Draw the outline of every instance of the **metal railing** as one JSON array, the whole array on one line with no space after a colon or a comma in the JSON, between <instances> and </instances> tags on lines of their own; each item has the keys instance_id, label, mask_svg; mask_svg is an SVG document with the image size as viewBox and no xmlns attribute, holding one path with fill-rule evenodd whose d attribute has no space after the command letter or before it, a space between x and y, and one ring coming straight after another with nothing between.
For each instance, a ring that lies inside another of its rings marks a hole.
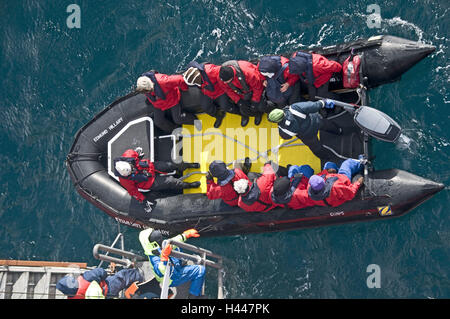
<instances>
[{"instance_id":1,"label":"metal railing","mask_svg":"<svg viewBox=\"0 0 450 319\"><path fill-rule=\"evenodd\" d=\"M93 255L95 259L102 260L98 266L99 269L104 261L110 262L129 268L135 261L144 261L148 260L144 257L124 250L123 238L123 234L119 233L114 241L111 246L107 246L102 244L96 244L93 248ZM122 239L121 244L122 249L114 248L119 239ZM121 258L113 257L109 255L110 253L115 254L121 256ZM100 253L100 251L107 252L104 254Z\"/></svg>"},{"instance_id":2,"label":"metal railing","mask_svg":"<svg viewBox=\"0 0 450 319\"><path fill-rule=\"evenodd\" d=\"M211 252L211 251L188 244L171 239L164 241L162 246L164 247L169 244L172 244L180 248L193 252L195 254L189 254L184 252L173 250L171 251L170 256L177 258L180 258L192 261L196 264L200 264L206 267L211 267L217 269L218 273L218 299L223 299L223 258L220 256ZM168 299L169 279L171 273L171 269L170 258L165 272L161 291L162 289L160 299ZM206 258L210 257L218 260L215 261ZM205 286L203 284L202 291L203 295Z\"/></svg>"}]
</instances>

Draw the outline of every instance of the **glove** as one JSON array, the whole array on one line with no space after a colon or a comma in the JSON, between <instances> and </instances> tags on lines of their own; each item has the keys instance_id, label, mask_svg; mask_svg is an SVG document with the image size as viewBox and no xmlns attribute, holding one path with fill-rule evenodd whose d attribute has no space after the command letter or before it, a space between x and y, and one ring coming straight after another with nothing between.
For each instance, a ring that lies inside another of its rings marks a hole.
<instances>
[{"instance_id":1,"label":"glove","mask_svg":"<svg viewBox=\"0 0 450 319\"><path fill-rule=\"evenodd\" d=\"M303 173L295 173L293 176L294 179L298 178L302 178L303 177Z\"/></svg>"},{"instance_id":2,"label":"glove","mask_svg":"<svg viewBox=\"0 0 450 319\"><path fill-rule=\"evenodd\" d=\"M150 213L153 209L153 205L155 204L147 200L144 200L143 204L144 206L144 210L146 213Z\"/></svg>"},{"instance_id":3,"label":"glove","mask_svg":"<svg viewBox=\"0 0 450 319\"><path fill-rule=\"evenodd\" d=\"M189 229L189 230L184 231L182 235L187 239L193 237L200 237L200 235L197 230L193 229Z\"/></svg>"},{"instance_id":4,"label":"glove","mask_svg":"<svg viewBox=\"0 0 450 319\"><path fill-rule=\"evenodd\" d=\"M162 250L161 255L161 261L168 261L169 255L171 254L172 250L172 245L168 244L170 245L166 245L166 247Z\"/></svg>"},{"instance_id":5,"label":"glove","mask_svg":"<svg viewBox=\"0 0 450 319\"><path fill-rule=\"evenodd\" d=\"M329 99L325 99L324 102L325 103L324 106L325 108L330 109L334 108L335 104L334 101L333 101Z\"/></svg>"}]
</instances>

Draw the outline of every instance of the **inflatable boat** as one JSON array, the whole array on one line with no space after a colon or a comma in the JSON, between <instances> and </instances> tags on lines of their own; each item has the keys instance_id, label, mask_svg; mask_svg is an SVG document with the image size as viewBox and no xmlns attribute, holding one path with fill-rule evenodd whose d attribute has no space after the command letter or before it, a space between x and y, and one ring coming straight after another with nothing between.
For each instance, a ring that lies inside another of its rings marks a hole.
<instances>
[{"instance_id":1,"label":"inflatable boat","mask_svg":"<svg viewBox=\"0 0 450 319\"><path fill-rule=\"evenodd\" d=\"M363 172L365 182L354 199L338 207L326 207L320 206L294 210L279 207L268 212L247 212L237 207L231 207L220 200L209 200L206 196L206 174L210 162L218 158L229 164L249 157L252 162L251 172L260 172L265 162L271 161L283 166L309 164L317 174L324 164L299 139L284 140L279 136L277 126L267 121L266 114L258 127L252 127L253 120L245 128L240 127L240 116L227 114L219 129L213 127L213 118L201 113L198 103L201 92L198 88L192 87L181 95L185 109L198 115L202 128L186 124L169 134L161 131L153 121L151 109L144 94L134 92L118 99L104 109L78 131L66 160L66 166L77 191L81 196L119 222L132 227L141 228L152 227L160 230L169 237L190 228L196 228L203 237L269 232L391 218L402 216L441 190L443 185L398 169L375 170L371 162L371 142L377 133L362 129L352 113L343 108L336 108L333 112L324 115L344 129L344 133L340 136L319 132L319 138L336 156L337 162L363 154L368 161ZM341 64L353 52L361 57L361 74L362 85L354 89L343 88L342 74L334 74L328 88L338 95L340 101L356 106L369 106L367 90L387 83L399 80L401 75L433 51L435 47L387 35L326 47L309 49ZM184 176L178 176L176 172L169 173L189 181L201 180L201 187L197 189L187 189L182 192L150 192L149 198L153 204L152 213L145 213L143 205L130 196L119 183L111 168L113 159L119 156L128 148L142 147L147 159L200 162L200 169L185 170Z\"/></svg>"}]
</instances>

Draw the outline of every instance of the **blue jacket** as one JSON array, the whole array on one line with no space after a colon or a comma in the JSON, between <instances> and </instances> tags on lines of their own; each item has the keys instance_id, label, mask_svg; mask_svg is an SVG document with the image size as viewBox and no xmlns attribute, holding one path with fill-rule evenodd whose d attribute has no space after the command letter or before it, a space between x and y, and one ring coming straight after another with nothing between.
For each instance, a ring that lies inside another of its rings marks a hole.
<instances>
[{"instance_id":1,"label":"blue jacket","mask_svg":"<svg viewBox=\"0 0 450 319\"><path fill-rule=\"evenodd\" d=\"M280 136L284 139L289 139L297 135L301 138L304 137L311 137L318 134L322 117L318 112L325 104L321 100L314 102L310 101L304 102L300 102L287 106L283 109L285 117L282 121L278 123L279 131Z\"/></svg>"}]
</instances>

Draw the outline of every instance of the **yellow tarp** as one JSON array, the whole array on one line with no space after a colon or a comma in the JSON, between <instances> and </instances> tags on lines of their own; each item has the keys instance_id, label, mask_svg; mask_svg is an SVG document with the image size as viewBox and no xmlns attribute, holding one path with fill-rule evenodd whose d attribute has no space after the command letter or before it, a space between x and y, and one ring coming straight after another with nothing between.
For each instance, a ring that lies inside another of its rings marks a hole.
<instances>
[{"instance_id":1,"label":"yellow tarp","mask_svg":"<svg viewBox=\"0 0 450 319\"><path fill-rule=\"evenodd\" d=\"M320 160L310 151L308 147L302 144L301 140L284 140L279 136L277 125L268 121L265 114L260 125L256 127L253 124L253 118L250 118L249 124L245 127L240 126L241 116L227 113L219 130L213 127L215 119L206 114L201 114L197 116L202 122L202 130L198 131L193 125L183 125L183 140L182 145L184 162L199 162L201 165L200 169L185 170L185 175L190 172L197 171L208 172L209 163L215 160L221 160L228 164L238 159L243 160L247 155L252 161L251 171L260 173L265 162L271 160L283 166L308 164L313 168L315 173L320 172L321 168ZM201 188L184 190L184 193L206 193L206 180L205 175L195 174L185 179L185 181L192 182L200 180L202 184ZM295 146L285 146L278 149L277 147L285 142ZM270 151L272 149L276 152Z\"/></svg>"}]
</instances>

